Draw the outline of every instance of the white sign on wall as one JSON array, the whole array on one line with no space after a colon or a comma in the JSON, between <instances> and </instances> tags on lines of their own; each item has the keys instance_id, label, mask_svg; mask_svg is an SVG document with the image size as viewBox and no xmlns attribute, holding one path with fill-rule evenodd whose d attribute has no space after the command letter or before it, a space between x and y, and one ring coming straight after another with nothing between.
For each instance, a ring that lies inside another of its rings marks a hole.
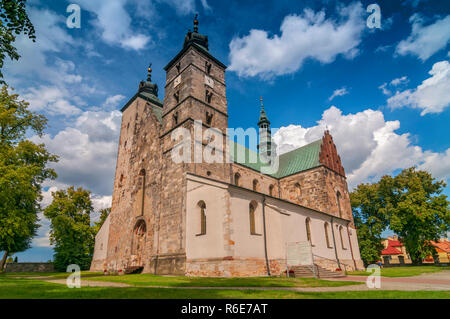
<instances>
[{"instance_id":1,"label":"white sign on wall","mask_svg":"<svg viewBox=\"0 0 450 319\"><path fill-rule=\"evenodd\" d=\"M312 248L310 242L296 242L294 243L287 243L286 252L287 258L287 262L288 266L313 265Z\"/></svg>"}]
</instances>

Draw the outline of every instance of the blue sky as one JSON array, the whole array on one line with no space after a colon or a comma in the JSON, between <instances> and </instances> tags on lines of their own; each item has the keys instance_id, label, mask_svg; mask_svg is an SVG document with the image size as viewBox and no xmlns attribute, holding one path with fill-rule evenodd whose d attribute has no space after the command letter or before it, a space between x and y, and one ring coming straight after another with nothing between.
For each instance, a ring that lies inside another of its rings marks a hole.
<instances>
[{"instance_id":1,"label":"blue sky","mask_svg":"<svg viewBox=\"0 0 450 319\"><path fill-rule=\"evenodd\" d=\"M435 0L401 0L377 1L381 9L381 28L370 29L366 24L366 8L375 1L269 1L155 0L151 1L121 0L37 1L29 1L28 11L37 31L36 44L23 37L18 38L17 45L22 56L20 62L6 62L4 73L7 81L36 111L44 113L49 119L48 134L41 139L30 136L33 140L45 142L50 151L61 156L60 162L54 166L60 178L45 183L44 205L51 200L51 191L73 185L86 187L92 191L95 206L99 209L110 205L120 122L120 107L137 92L139 81L145 79L148 63L153 62L153 80L160 87L160 99L164 96L165 73L163 68L181 48L187 29L191 28L194 14L199 13L199 32L209 36L210 52L229 67L226 76L229 119L229 127L255 127L259 114L259 98L263 95L265 108L273 127L278 129L274 137L281 153L303 145L321 137L326 126L330 129L342 158L350 188L362 182L374 181L385 174L394 174L403 168L414 166L429 170L436 177L448 181L450 174L450 141L448 132L450 95L449 41L450 37L450 4ZM51 259L52 250L48 242L48 221L43 219L39 235L33 242L33 248L18 255L21 261L45 261ZM66 8L71 2L81 6L81 29L69 29L66 25Z\"/></svg>"}]
</instances>

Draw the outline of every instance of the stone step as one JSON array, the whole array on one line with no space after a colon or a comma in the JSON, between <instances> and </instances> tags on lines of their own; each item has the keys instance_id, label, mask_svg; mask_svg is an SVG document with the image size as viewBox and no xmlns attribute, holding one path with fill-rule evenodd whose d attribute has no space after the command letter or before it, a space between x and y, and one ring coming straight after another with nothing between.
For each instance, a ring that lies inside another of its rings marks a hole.
<instances>
[{"instance_id":1,"label":"stone step","mask_svg":"<svg viewBox=\"0 0 450 319\"><path fill-rule=\"evenodd\" d=\"M332 271L321 267L317 265L314 265L316 275L320 278L328 278L345 277L345 272L341 271ZM294 267L291 268L294 272L295 277L309 278L314 277L314 273L312 269L312 267L304 266L298 266Z\"/></svg>"}]
</instances>

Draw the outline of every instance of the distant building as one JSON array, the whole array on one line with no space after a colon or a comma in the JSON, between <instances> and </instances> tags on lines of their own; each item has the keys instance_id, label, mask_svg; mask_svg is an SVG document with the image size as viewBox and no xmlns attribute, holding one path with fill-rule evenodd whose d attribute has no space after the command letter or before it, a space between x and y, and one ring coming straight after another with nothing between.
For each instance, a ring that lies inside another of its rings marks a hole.
<instances>
[{"instance_id":1,"label":"distant building","mask_svg":"<svg viewBox=\"0 0 450 319\"><path fill-rule=\"evenodd\" d=\"M395 235L382 241L384 248L381 252L381 256L383 264L389 263L390 264L411 264L412 262L410 257L404 245L402 244L397 235ZM431 241L431 243L435 248L439 259L439 263L450 263L450 242L447 238L443 238L437 242ZM435 261L432 256L429 256L423 260L423 263L434 263Z\"/></svg>"},{"instance_id":2,"label":"distant building","mask_svg":"<svg viewBox=\"0 0 450 319\"><path fill-rule=\"evenodd\" d=\"M411 259L404 246L400 241L397 235L392 236L394 237L389 237L382 241L384 248L381 253L382 261L383 263L387 263L386 260L390 263L394 264L407 263L412 263Z\"/></svg>"}]
</instances>

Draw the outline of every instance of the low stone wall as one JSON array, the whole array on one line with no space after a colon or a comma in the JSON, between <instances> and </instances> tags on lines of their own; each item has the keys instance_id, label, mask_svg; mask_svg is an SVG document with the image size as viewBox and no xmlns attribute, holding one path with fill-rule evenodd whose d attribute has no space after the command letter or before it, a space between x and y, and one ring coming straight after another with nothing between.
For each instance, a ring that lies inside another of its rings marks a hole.
<instances>
[{"instance_id":1,"label":"low stone wall","mask_svg":"<svg viewBox=\"0 0 450 319\"><path fill-rule=\"evenodd\" d=\"M6 266L5 272L11 273L20 272L55 272L54 268L53 263L8 263Z\"/></svg>"}]
</instances>

